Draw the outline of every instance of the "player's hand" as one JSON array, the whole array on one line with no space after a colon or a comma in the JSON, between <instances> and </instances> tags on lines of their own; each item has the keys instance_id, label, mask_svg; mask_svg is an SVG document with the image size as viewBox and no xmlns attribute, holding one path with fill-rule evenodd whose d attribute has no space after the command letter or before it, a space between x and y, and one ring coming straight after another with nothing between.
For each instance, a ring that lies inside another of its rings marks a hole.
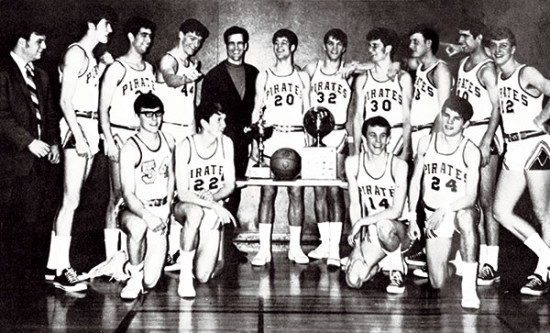
<instances>
[{"instance_id":1,"label":"player's hand","mask_svg":"<svg viewBox=\"0 0 550 333\"><path fill-rule=\"evenodd\" d=\"M184 68L183 73L183 74L188 80L192 81L196 81L202 77L202 73L199 71L198 67L200 63L198 61L192 62L194 61L190 61L188 67Z\"/></svg>"},{"instance_id":2,"label":"player's hand","mask_svg":"<svg viewBox=\"0 0 550 333\"><path fill-rule=\"evenodd\" d=\"M365 224L363 223L362 223L364 219L360 219L353 225L352 230L349 236L348 237L348 244L353 247L354 246L356 245L357 238L361 236L360 235L362 229Z\"/></svg>"},{"instance_id":3,"label":"player's hand","mask_svg":"<svg viewBox=\"0 0 550 333\"><path fill-rule=\"evenodd\" d=\"M104 148L105 154L110 160L114 162L118 162L119 156L119 148L116 143L115 140L105 139L104 142Z\"/></svg>"},{"instance_id":4,"label":"player's hand","mask_svg":"<svg viewBox=\"0 0 550 333\"><path fill-rule=\"evenodd\" d=\"M491 147L488 145L481 143L479 147L481 154L481 167L485 167L489 162L491 154Z\"/></svg>"},{"instance_id":5,"label":"player's hand","mask_svg":"<svg viewBox=\"0 0 550 333\"><path fill-rule=\"evenodd\" d=\"M215 212L221 225L229 224L232 223L237 228L237 224L234 217L233 216L228 210L218 203L214 201L214 206L213 204L212 208Z\"/></svg>"},{"instance_id":6,"label":"player's hand","mask_svg":"<svg viewBox=\"0 0 550 333\"><path fill-rule=\"evenodd\" d=\"M199 198L208 201L214 201L214 197L212 193L210 191L206 190L202 190L202 191L198 193Z\"/></svg>"},{"instance_id":7,"label":"player's hand","mask_svg":"<svg viewBox=\"0 0 550 333\"><path fill-rule=\"evenodd\" d=\"M336 76L339 76L344 79L347 79L354 74L357 69L358 64L360 64L357 61L353 61L353 62L348 63L344 66L340 68L336 74Z\"/></svg>"},{"instance_id":8,"label":"player's hand","mask_svg":"<svg viewBox=\"0 0 550 333\"><path fill-rule=\"evenodd\" d=\"M92 153L87 141L85 140L76 140L75 147L76 151L78 156L88 158L86 159L90 159L92 157Z\"/></svg>"},{"instance_id":9,"label":"player's hand","mask_svg":"<svg viewBox=\"0 0 550 333\"><path fill-rule=\"evenodd\" d=\"M397 61L396 62L392 62L391 66L388 69L387 73L387 77L392 80L397 75L398 75L401 69L401 63Z\"/></svg>"},{"instance_id":10,"label":"player's hand","mask_svg":"<svg viewBox=\"0 0 550 333\"><path fill-rule=\"evenodd\" d=\"M546 124L547 119L544 119L539 113L533 120L534 124L540 129L545 132L550 134Z\"/></svg>"},{"instance_id":11,"label":"player's hand","mask_svg":"<svg viewBox=\"0 0 550 333\"><path fill-rule=\"evenodd\" d=\"M427 218L426 225L426 229L430 230L437 230L445 217L446 214L450 212L449 208L445 206L437 209Z\"/></svg>"},{"instance_id":12,"label":"player's hand","mask_svg":"<svg viewBox=\"0 0 550 333\"><path fill-rule=\"evenodd\" d=\"M449 43L441 42L440 45L444 46L446 54L450 57L452 57L462 52L462 48L460 45Z\"/></svg>"},{"instance_id":13,"label":"player's hand","mask_svg":"<svg viewBox=\"0 0 550 333\"><path fill-rule=\"evenodd\" d=\"M58 164L60 161L60 150L59 145L51 145L50 147L50 151L48 155L48 161L52 164Z\"/></svg>"},{"instance_id":14,"label":"player's hand","mask_svg":"<svg viewBox=\"0 0 550 333\"><path fill-rule=\"evenodd\" d=\"M167 224L164 220L157 216L149 212L146 212L143 217L143 219L145 222L148 228L154 232L158 232L162 235L164 234L167 228Z\"/></svg>"},{"instance_id":15,"label":"player's hand","mask_svg":"<svg viewBox=\"0 0 550 333\"><path fill-rule=\"evenodd\" d=\"M34 139L28 146L29 151L34 155L39 158L40 158L44 157L50 153L50 145L43 141L36 139Z\"/></svg>"},{"instance_id":16,"label":"player's hand","mask_svg":"<svg viewBox=\"0 0 550 333\"><path fill-rule=\"evenodd\" d=\"M107 65L109 65L113 63L114 61L114 59L112 55L107 51L106 51L99 57L100 63Z\"/></svg>"},{"instance_id":17,"label":"player's hand","mask_svg":"<svg viewBox=\"0 0 550 333\"><path fill-rule=\"evenodd\" d=\"M416 221L417 220L410 220L408 228L408 237L412 240L419 240L420 238L420 230Z\"/></svg>"}]
</instances>

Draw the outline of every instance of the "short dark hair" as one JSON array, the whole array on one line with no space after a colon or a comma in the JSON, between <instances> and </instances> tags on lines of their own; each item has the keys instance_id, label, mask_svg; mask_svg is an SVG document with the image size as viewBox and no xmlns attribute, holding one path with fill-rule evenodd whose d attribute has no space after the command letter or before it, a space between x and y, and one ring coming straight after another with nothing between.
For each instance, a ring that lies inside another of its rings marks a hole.
<instances>
[{"instance_id":1,"label":"short dark hair","mask_svg":"<svg viewBox=\"0 0 550 333\"><path fill-rule=\"evenodd\" d=\"M103 18L112 23L117 22L118 17L115 11L111 7L107 6L94 4L87 7L85 11L85 21L92 23L96 26Z\"/></svg>"},{"instance_id":2,"label":"short dark hair","mask_svg":"<svg viewBox=\"0 0 550 333\"><path fill-rule=\"evenodd\" d=\"M27 18L18 20L16 24L14 24L14 30L9 34L8 38L8 42L9 46L13 49L17 44L19 38L23 38L27 41L29 41L32 34L43 36L47 36L51 32L51 28L44 24L35 22L31 22Z\"/></svg>"},{"instance_id":3,"label":"short dark hair","mask_svg":"<svg viewBox=\"0 0 550 333\"><path fill-rule=\"evenodd\" d=\"M139 115L143 108L153 109L158 108L160 109L158 110L164 112L164 106L162 102L159 97L158 97L150 91L146 93L140 93L135 100L134 105L134 109L135 113Z\"/></svg>"},{"instance_id":4,"label":"short dark hair","mask_svg":"<svg viewBox=\"0 0 550 333\"><path fill-rule=\"evenodd\" d=\"M439 47L439 35L436 30L432 27L428 25L424 24L420 24L422 25L418 25L413 29L409 32L409 37L416 33L420 33L424 38L426 40L431 40L431 49L434 56L437 52Z\"/></svg>"},{"instance_id":5,"label":"short dark hair","mask_svg":"<svg viewBox=\"0 0 550 333\"><path fill-rule=\"evenodd\" d=\"M444 110L447 108L458 113L460 117L464 120L464 122L468 121L472 118L473 114L473 109L470 103L465 99L456 95L452 95L445 101L442 110Z\"/></svg>"},{"instance_id":6,"label":"short dark hair","mask_svg":"<svg viewBox=\"0 0 550 333\"><path fill-rule=\"evenodd\" d=\"M199 21L195 19L191 18L192 19L186 19L180 26L179 30L184 34L188 33L189 32L193 32L197 34L199 36L203 38L203 40L207 39L209 35L209 30Z\"/></svg>"},{"instance_id":7,"label":"short dark hair","mask_svg":"<svg viewBox=\"0 0 550 333\"><path fill-rule=\"evenodd\" d=\"M289 42L290 45L295 45L296 48L298 45L298 38L296 34L292 31L288 29L278 29L274 34L272 39L272 43L275 44L276 40L279 38L286 38Z\"/></svg>"},{"instance_id":8,"label":"short dark hair","mask_svg":"<svg viewBox=\"0 0 550 333\"><path fill-rule=\"evenodd\" d=\"M384 46L391 46L392 48L390 55L392 59L396 52L400 42L400 39L398 35L394 30L382 27L376 27L369 31L366 36L366 40L369 41L380 40Z\"/></svg>"},{"instance_id":9,"label":"short dark hair","mask_svg":"<svg viewBox=\"0 0 550 333\"><path fill-rule=\"evenodd\" d=\"M385 128L387 136L388 135L390 135L391 131L391 126L386 118L385 118L381 116L375 116L364 121L361 131L362 135L366 137L367 132L369 127L374 127L376 126Z\"/></svg>"},{"instance_id":10,"label":"short dark hair","mask_svg":"<svg viewBox=\"0 0 550 333\"><path fill-rule=\"evenodd\" d=\"M229 41L229 37L236 34L241 34L243 37L243 41L244 43L248 43L249 39L249 34L247 30L241 27L237 26L232 26L225 31L223 35L225 45L226 43L227 45Z\"/></svg>"},{"instance_id":11,"label":"short dark hair","mask_svg":"<svg viewBox=\"0 0 550 333\"><path fill-rule=\"evenodd\" d=\"M469 31L474 38L475 38L480 35L482 35L484 40L486 40L487 28L487 26L482 22L476 19L468 17L465 17L459 22L458 27L459 30Z\"/></svg>"},{"instance_id":12,"label":"short dark hair","mask_svg":"<svg viewBox=\"0 0 550 333\"><path fill-rule=\"evenodd\" d=\"M208 122L211 117L215 114L224 114L224 112L220 103L214 102L205 102L200 104L197 108L196 113L196 119L197 127L198 129L202 128L200 121L204 119L204 120Z\"/></svg>"},{"instance_id":13,"label":"short dark hair","mask_svg":"<svg viewBox=\"0 0 550 333\"><path fill-rule=\"evenodd\" d=\"M324 36L323 40L325 45L327 43L330 37L332 37L336 40L340 41L343 45L345 47L347 47L348 41L348 37L346 33L342 30L337 28L332 28L334 29L330 29Z\"/></svg>"},{"instance_id":14,"label":"short dark hair","mask_svg":"<svg viewBox=\"0 0 550 333\"><path fill-rule=\"evenodd\" d=\"M130 33L135 36L138 34L141 28L149 29L154 34L156 30L156 24L150 20L142 17L136 16L135 16L128 19L124 27L124 33L126 36L129 32Z\"/></svg>"},{"instance_id":15,"label":"short dark hair","mask_svg":"<svg viewBox=\"0 0 550 333\"><path fill-rule=\"evenodd\" d=\"M491 30L489 34L489 38L487 39L494 40L499 40L508 39L510 42L511 46L516 46L516 39L514 34L509 28L505 27L496 27Z\"/></svg>"}]
</instances>

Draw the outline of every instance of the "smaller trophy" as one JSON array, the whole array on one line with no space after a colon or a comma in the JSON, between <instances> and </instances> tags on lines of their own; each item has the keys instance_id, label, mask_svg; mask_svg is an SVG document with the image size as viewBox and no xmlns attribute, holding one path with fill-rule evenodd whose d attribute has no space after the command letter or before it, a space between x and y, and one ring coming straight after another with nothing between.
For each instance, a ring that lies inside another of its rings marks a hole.
<instances>
[{"instance_id":1,"label":"smaller trophy","mask_svg":"<svg viewBox=\"0 0 550 333\"><path fill-rule=\"evenodd\" d=\"M329 134L335 127L335 120L333 114L329 110L325 108L320 106L316 106L309 109L304 116L304 120L303 121L304 127L309 134L314 137L314 143L309 147L326 147L326 145L322 142L322 138Z\"/></svg>"},{"instance_id":2,"label":"smaller trophy","mask_svg":"<svg viewBox=\"0 0 550 333\"><path fill-rule=\"evenodd\" d=\"M259 168L267 168L269 171L269 165L265 162L264 155L264 141L272 136L274 130L273 126L265 126L264 111L265 113L265 106L261 109L258 121L250 126L244 128L243 133L251 133L253 139L257 141L258 145L258 151L259 153L258 162L252 166L251 177L262 178L269 178L269 172L267 177L262 176L265 172L261 172Z\"/></svg>"}]
</instances>

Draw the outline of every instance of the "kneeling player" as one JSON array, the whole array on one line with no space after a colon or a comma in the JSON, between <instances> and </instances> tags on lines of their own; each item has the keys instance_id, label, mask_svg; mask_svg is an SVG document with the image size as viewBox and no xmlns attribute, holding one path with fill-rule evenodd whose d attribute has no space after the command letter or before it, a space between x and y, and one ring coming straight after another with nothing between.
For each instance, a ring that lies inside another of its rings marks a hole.
<instances>
[{"instance_id":1,"label":"kneeling player","mask_svg":"<svg viewBox=\"0 0 550 333\"><path fill-rule=\"evenodd\" d=\"M225 128L225 116L219 104L205 103L198 107L196 116L200 128L199 133L185 139L176 146L176 179L179 202L175 205L174 213L177 221L182 224L180 281L178 287L178 296L186 298L196 297L193 282L194 276L202 283L206 283L212 276L218 262L222 227L226 224L235 222L234 218L228 210L223 207L222 200L226 199L233 191L235 187L235 172L233 156L233 144L230 138L222 134Z\"/></svg>"},{"instance_id":2,"label":"kneeling player","mask_svg":"<svg viewBox=\"0 0 550 333\"><path fill-rule=\"evenodd\" d=\"M421 194L427 217L425 228L429 278L432 288L441 289L450 274L448 265L452 239L455 229L459 231L461 236L460 249L463 260L462 307L478 309L480 304L476 289L477 266L476 257L478 246L477 224L479 219L479 212L475 205L477 197L477 189L479 180L480 150L462 134L473 114L472 108L468 101L458 96L452 96L446 100L441 111L442 131L423 137L419 141L414 171L410 185L410 211L414 212ZM415 219L412 218L410 229L418 229Z\"/></svg>"},{"instance_id":3,"label":"kneeling player","mask_svg":"<svg viewBox=\"0 0 550 333\"><path fill-rule=\"evenodd\" d=\"M174 186L173 158L172 153L174 146L173 139L167 137L159 130L164 112L163 105L159 98L151 93L138 95L134 104L134 110L139 117L140 125L138 133L131 137L123 147L120 154L120 169L122 189L125 206L119 215L121 228L127 235L127 244L129 256L129 263L125 266L130 278L121 292L121 299L136 299L144 288L153 288L160 277L166 253L167 241L166 230L169 219L171 202L173 196Z\"/></svg>"},{"instance_id":4,"label":"kneeling player","mask_svg":"<svg viewBox=\"0 0 550 333\"><path fill-rule=\"evenodd\" d=\"M346 174L348 179L350 202L350 218L353 224L353 230L349 238L349 243L354 247L345 268L347 284L353 288L360 288L364 282L368 280L378 272L378 264L384 257L388 256L386 267L390 269L390 283L386 289L388 293L403 293L405 289L403 282L404 268L400 249L409 247L411 242L407 234L407 226L402 222L396 220L401 216L406 198L407 190L407 177L408 167L406 162L389 153L386 149L390 141L390 125L385 118L378 116L367 119L362 126L362 136L363 148L359 154L348 157L346 161ZM365 237L361 237L361 230L367 225L368 232Z\"/></svg>"}]
</instances>

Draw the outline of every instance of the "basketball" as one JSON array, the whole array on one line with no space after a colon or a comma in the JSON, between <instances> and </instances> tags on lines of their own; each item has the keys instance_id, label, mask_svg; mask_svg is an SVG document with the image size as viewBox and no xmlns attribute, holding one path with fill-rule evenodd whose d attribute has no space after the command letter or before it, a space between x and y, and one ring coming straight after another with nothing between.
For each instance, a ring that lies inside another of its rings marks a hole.
<instances>
[{"instance_id":1,"label":"basketball","mask_svg":"<svg viewBox=\"0 0 550 333\"><path fill-rule=\"evenodd\" d=\"M271 158L270 163L270 168L274 175L274 180L292 180L296 178L301 171L301 156L294 150L290 148L281 148L274 152Z\"/></svg>"}]
</instances>

